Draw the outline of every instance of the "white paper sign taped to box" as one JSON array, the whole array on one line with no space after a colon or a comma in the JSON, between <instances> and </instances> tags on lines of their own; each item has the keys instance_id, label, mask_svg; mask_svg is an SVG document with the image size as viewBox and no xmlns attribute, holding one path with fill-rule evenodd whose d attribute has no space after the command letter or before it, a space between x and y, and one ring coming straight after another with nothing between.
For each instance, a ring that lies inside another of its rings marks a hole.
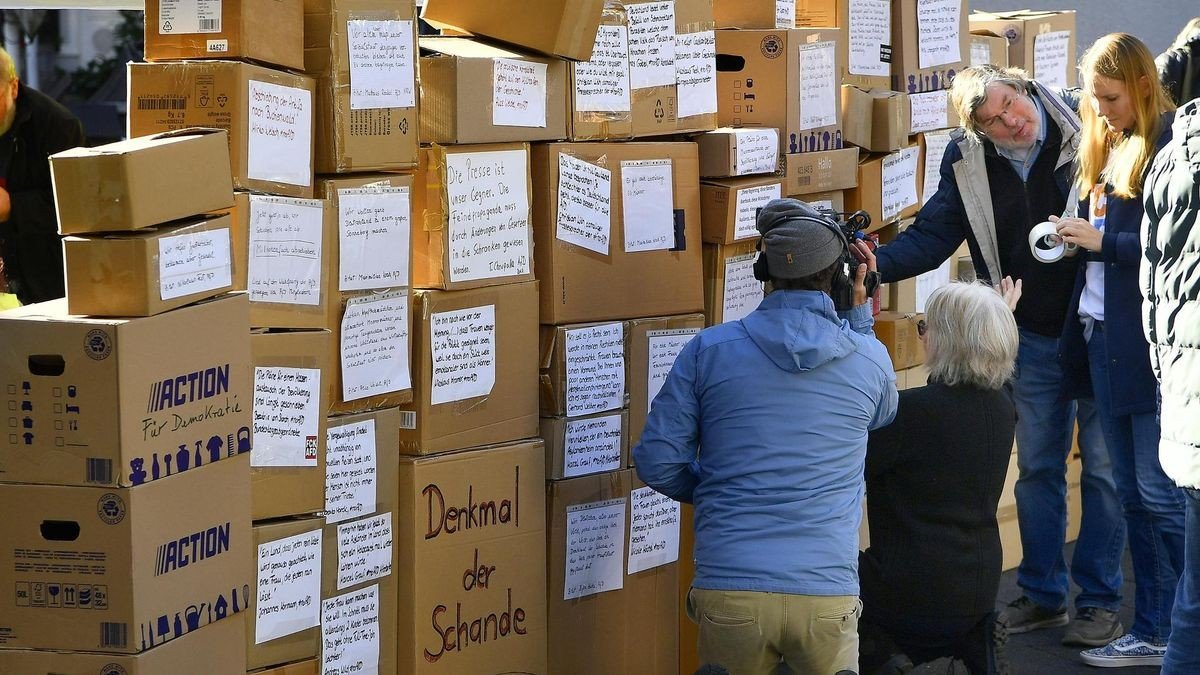
<instances>
[{"instance_id":1,"label":"white paper sign taped to box","mask_svg":"<svg viewBox=\"0 0 1200 675\"><path fill-rule=\"evenodd\" d=\"M432 369L430 393L431 406L490 395L496 381L497 335L495 305L483 306L433 313L429 317L429 338L432 356Z\"/></svg>"},{"instance_id":2,"label":"white paper sign taped to box","mask_svg":"<svg viewBox=\"0 0 1200 675\"><path fill-rule=\"evenodd\" d=\"M849 73L856 75L888 77L891 73L891 0L849 0L848 10L849 20Z\"/></svg>"},{"instance_id":3,"label":"white paper sign taped to box","mask_svg":"<svg viewBox=\"0 0 1200 675\"><path fill-rule=\"evenodd\" d=\"M628 556L628 574L632 575L650 569L678 561L681 512L680 503L648 487L632 489L630 500L631 505Z\"/></svg>"},{"instance_id":4,"label":"white paper sign taped to box","mask_svg":"<svg viewBox=\"0 0 1200 675\"><path fill-rule=\"evenodd\" d=\"M622 467L621 447L622 441L622 417L620 413L599 417L575 419L567 421L564 446L563 473L565 478L618 470Z\"/></svg>"},{"instance_id":5,"label":"white paper sign taped to box","mask_svg":"<svg viewBox=\"0 0 1200 675\"><path fill-rule=\"evenodd\" d=\"M323 414L320 406L321 380L321 369L255 366L254 379L251 467L315 467L318 462L318 427Z\"/></svg>"},{"instance_id":6,"label":"white paper sign taped to box","mask_svg":"<svg viewBox=\"0 0 1200 675\"><path fill-rule=\"evenodd\" d=\"M676 35L675 4L673 0L662 2L650 2L625 5L629 27L629 52L632 89L675 85Z\"/></svg>"},{"instance_id":7,"label":"white paper sign taped to box","mask_svg":"<svg viewBox=\"0 0 1200 675\"><path fill-rule=\"evenodd\" d=\"M390 511L337 525L338 546L337 575L337 589L341 590L387 576L392 572L392 553L393 543L392 514Z\"/></svg>"},{"instance_id":8,"label":"white paper sign taped to box","mask_svg":"<svg viewBox=\"0 0 1200 675\"><path fill-rule=\"evenodd\" d=\"M374 584L365 588L352 591L322 601L322 630L321 645L322 673L353 673L357 675L378 675L381 637L379 584Z\"/></svg>"},{"instance_id":9,"label":"white paper sign taped to box","mask_svg":"<svg viewBox=\"0 0 1200 675\"><path fill-rule=\"evenodd\" d=\"M666 378L681 350L700 330L699 327L653 331L647 332L648 344L647 412L651 410L654 399L661 390L665 382Z\"/></svg>"},{"instance_id":10,"label":"white paper sign taped to box","mask_svg":"<svg viewBox=\"0 0 1200 675\"><path fill-rule=\"evenodd\" d=\"M546 128L547 74L547 64L516 59L493 58L492 125L499 126Z\"/></svg>"},{"instance_id":11,"label":"white paper sign taped to box","mask_svg":"<svg viewBox=\"0 0 1200 675\"><path fill-rule=\"evenodd\" d=\"M249 256L247 264L247 284L250 302L257 302L313 306L320 304L322 295L321 280L323 248L323 203L319 200L309 200L251 194L249 198Z\"/></svg>"},{"instance_id":12,"label":"white paper sign taped to box","mask_svg":"<svg viewBox=\"0 0 1200 675\"><path fill-rule=\"evenodd\" d=\"M624 26L599 26L590 61L573 63L575 78L575 111L582 112L630 113L631 109L629 42L628 28Z\"/></svg>"},{"instance_id":13,"label":"white paper sign taped to box","mask_svg":"<svg viewBox=\"0 0 1200 675\"><path fill-rule=\"evenodd\" d=\"M347 401L404 390L411 387L410 354L409 301L407 290L376 295L352 298L347 303L341 325L341 367L343 386L343 399Z\"/></svg>"},{"instance_id":14,"label":"white paper sign taped to box","mask_svg":"<svg viewBox=\"0 0 1200 675\"><path fill-rule=\"evenodd\" d=\"M446 157L446 189L448 201L450 281L455 282L526 275L531 271L532 236L530 222L528 151L516 150L450 153Z\"/></svg>"},{"instance_id":15,"label":"white paper sign taped to box","mask_svg":"<svg viewBox=\"0 0 1200 675\"><path fill-rule=\"evenodd\" d=\"M339 291L410 287L411 207L409 187L374 187L343 189L337 191L339 210Z\"/></svg>"},{"instance_id":16,"label":"white paper sign taped to box","mask_svg":"<svg viewBox=\"0 0 1200 675\"><path fill-rule=\"evenodd\" d=\"M671 160L630 160L621 162L622 198L622 209L624 232L624 249L626 253L671 249L675 243L674 235L673 182Z\"/></svg>"},{"instance_id":17,"label":"white paper sign taped to box","mask_svg":"<svg viewBox=\"0 0 1200 675\"><path fill-rule=\"evenodd\" d=\"M559 153L559 176L557 200L556 239L605 255L610 255L611 217L611 170L577 158L565 153Z\"/></svg>"},{"instance_id":18,"label":"white paper sign taped to box","mask_svg":"<svg viewBox=\"0 0 1200 675\"><path fill-rule=\"evenodd\" d=\"M257 578L255 612L255 644L260 644L317 626L320 622L322 530L317 530L260 544L257 550Z\"/></svg>"},{"instance_id":19,"label":"white paper sign taped to box","mask_svg":"<svg viewBox=\"0 0 1200 675\"><path fill-rule=\"evenodd\" d=\"M232 283L232 270L230 248L230 228L220 228L212 230L189 233L160 238L158 242L159 293L162 301L197 293L230 287Z\"/></svg>"},{"instance_id":20,"label":"white paper sign taped to box","mask_svg":"<svg viewBox=\"0 0 1200 675\"><path fill-rule=\"evenodd\" d=\"M717 76L715 58L715 32L710 30L676 35L676 59L675 63L678 111L678 118L717 113Z\"/></svg>"},{"instance_id":21,"label":"white paper sign taped to box","mask_svg":"<svg viewBox=\"0 0 1200 675\"><path fill-rule=\"evenodd\" d=\"M566 507L566 519L564 600L572 599L623 588L624 566L626 500L622 498Z\"/></svg>"},{"instance_id":22,"label":"white paper sign taped to box","mask_svg":"<svg viewBox=\"0 0 1200 675\"><path fill-rule=\"evenodd\" d=\"M248 79L248 116L247 177L253 179L309 187L313 182L312 160L313 141L312 118L312 91Z\"/></svg>"},{"instance_id":23,"label":"white paper sign taped to box","mask_svg":"<svg viewBox=\"0 0 1200 675\"><path fill-rule=\"evenodd\" d=\"M375 511L377 503L377 454L375 440L375 419L366 419L355 422L328 426L326 437L325 520L331 524L366 515Z\"/></svg>"},{"instance_id":24,"label":"white paper sign taped to box","mask_svg":"<svg viewBox=\"0 0 1200 675\"><path fill-rule=\"evenodd\" d=\"M416 106L416 74L414 53L412 20L349 20L347 24L347 42L350 76L350 106L352 110L396 108L410 108Z\"/></svg>"}]
</instances>

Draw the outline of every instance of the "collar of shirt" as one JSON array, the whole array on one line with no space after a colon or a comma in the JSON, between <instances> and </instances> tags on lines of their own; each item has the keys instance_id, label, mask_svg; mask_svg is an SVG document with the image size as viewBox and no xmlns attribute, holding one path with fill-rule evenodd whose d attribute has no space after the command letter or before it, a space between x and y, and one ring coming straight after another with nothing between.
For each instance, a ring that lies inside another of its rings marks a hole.
<instances>
[{"instance_id":1,"label":"collar of shirt","mask_svg":"<svg viewBox=\"0 0 1200 675\"><path fill-rule=\"evenodd\" d=\"M1033 146L1026 152L1013 151L996 145L996 150L999 155L1009 160L1015 171L1021 176L1022 180L1027 180L1033 165L1039 155L1047 135L1046 126L1049 122L1044 106L1036 95L1028 94L1037 108L1040 119L1039 134Z\"/></svg>"}]
</instances>

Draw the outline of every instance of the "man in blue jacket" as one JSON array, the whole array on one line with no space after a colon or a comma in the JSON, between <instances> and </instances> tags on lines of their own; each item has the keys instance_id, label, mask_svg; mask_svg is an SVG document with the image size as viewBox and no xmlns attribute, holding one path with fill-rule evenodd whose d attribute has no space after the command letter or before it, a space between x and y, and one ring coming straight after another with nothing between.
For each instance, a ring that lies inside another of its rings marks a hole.
<instances>
[{"instance_id":1,"label":"man in blue jacket","mask_svg":"<svg viewBox=\"0 0 1200 675\"><path fill-rule=\"evenodd\" d=\"M1007 607L1003 615L1013 634L1067 624L1063 644L1101 647L1124 633L1117 616L1122 581L1120 563L1125 543L1125 525L1098 419L1091 398L1072 403L1066 396L1057 347L1075 284L1078 257L1065 257L1053 263L1036 260L1027 239L1033 226L1076 207L1070 190L1081 125L1076 115L1077 99L1064 98L1029 79L1018 69L984 66L965 69L954 79L950 96L964 127L955 131L942 159L939 188L906 231L878 252L878 267L884 283L909 278L938 267L966 240L978 278L998 285L1006 276L1023 282L1024 293L1014 311L1020 338L1013 393L1018 416L1016 430L1019 476L1015 489L1023 556L1017 579L1024 594ZM1068 570L1063 554L1066 525L1066 465L1076 418L1080 427L1082 522L1069 574L1080 588L1073 620L1067 614Z\"/></svg>"},{"instance_id":2,"label":"man in blue jacket","mask_svg":"<svg viewBox=\"0 0 1200 675\"><path fill-rule=\"evenodd\" d=\"M782 659L798 674L858 671L857 531L861 516L867 432L891 422L897 406L895 374L884 346L875 339L863 279L874 258L865 246L854 244L861 260L853 285L854 305L841 319L829 294L834 283L847 284L843 260L848 242L835 223L796 199L771 201L759 214L757 226L763 238L755 276L769 279L770 293L749 317L703 330L683 348L653 404L639 445L633 449L639 476L650 486L674 499L695 504L695 575L688 601L689 615L700 625L700 660L739 674L773 674Z\"/></svg>"}]
</instances>

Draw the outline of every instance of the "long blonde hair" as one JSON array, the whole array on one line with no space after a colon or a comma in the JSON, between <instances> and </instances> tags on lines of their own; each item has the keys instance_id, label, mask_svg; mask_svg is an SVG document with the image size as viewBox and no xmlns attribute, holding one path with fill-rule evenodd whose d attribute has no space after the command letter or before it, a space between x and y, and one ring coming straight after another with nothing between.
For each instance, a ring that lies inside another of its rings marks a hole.
<instances>
[{"instance_id":1,"label":"long blonde hair","mask_svg":"<svg viewBox=\"0 0 1200 675\"><path fill-rule=\"evenodd\" d=\"M1135 120L1130 134L1110 131L1093 106L1081 101L1080 116L1083 123L1076 178L1080 193L1085 195L1104 177L1116 197L1135 198L1141 193L1144 171L1153 157L1161 126L1161 114L1176 108L1160 84L1154 59L1146 46L1137 37L1124 33L1113 33L1100 38L1086 51L1081 60L1079 70L1086 89L1096 75L1124 83L1132 100ZM1144 79L1149 90L1143 95L1140 82Z\"/></svg>"}]
</instances>

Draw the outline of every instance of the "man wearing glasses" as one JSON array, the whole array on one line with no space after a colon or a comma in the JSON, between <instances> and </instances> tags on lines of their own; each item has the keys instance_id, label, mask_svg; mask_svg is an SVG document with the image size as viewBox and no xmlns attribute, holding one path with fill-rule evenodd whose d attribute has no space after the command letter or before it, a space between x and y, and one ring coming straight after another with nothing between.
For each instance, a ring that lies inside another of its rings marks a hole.
<instances>
[{"instance_id":1,"label":"man wearing glasses","mask_svg":"<svg viewBox=\"0 0 1200 675\"><path fill-rule=\"evenodd\" d=\"M1024 595L1010 603L1003 615L1013 633L1066 625L1063 644L1093 646L1106 644L1124 632L1116 613L1120 605L1121 559L1125 543L1125 528L1099 423L1090 398L1073 403L1063 396L1057 350L1076 276L1078 259L1070 256L1048 263L1036 260L1027 241L1032 227L1075 206L1071 186L1079 137L1078 98L1051 91L1019 70L986 65L963 70L954 80L949 94L962 122L944 153L938 189L905 232L878 252L878 268L884 282L899 281L939 267L966 240L978 278L999 286L1008 276L1023 284L1024 292L1014 311L1021 338L1012 389L1018 417L1016 425L1019 477L1015 490L1023 554L1017 578ZM1069 572L1063 553L1066 525L1066 464L1077 416L1082 463L1082 523ZM1079 588L1074 619L1066 612L1070 578Z\"/></svg>"}]
</instances>

